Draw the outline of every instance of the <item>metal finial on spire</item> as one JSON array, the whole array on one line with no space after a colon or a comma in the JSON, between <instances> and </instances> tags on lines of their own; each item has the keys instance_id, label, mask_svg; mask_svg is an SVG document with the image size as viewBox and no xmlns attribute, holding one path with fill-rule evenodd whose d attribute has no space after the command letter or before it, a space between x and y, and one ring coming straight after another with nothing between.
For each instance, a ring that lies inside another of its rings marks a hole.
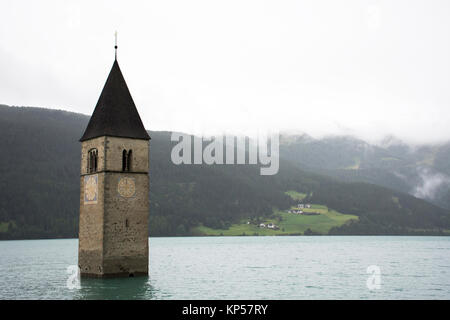
<instances>
[{"instance_id":1,"label":"metal finial on spire","mask_svg":"<svg viewBox=\"0 0 450 320\"><path fill-rule=\"evenodd\" d=\"M118 49L117 42L117 34L118 34L116 30L115 33L115 60L117 60L117 47Z\"/></svg>"}]
</instances>

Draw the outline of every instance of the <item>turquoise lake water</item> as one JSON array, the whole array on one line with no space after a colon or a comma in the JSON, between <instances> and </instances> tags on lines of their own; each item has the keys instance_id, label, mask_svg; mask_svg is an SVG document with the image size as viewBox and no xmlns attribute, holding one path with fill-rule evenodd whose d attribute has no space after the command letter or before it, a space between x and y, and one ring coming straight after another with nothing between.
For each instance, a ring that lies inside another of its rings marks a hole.
<instances>
[{"instance_id":1,"label":"turquoise lake water","mask_svg":"<svg viewBox=\"0 0 450 320\"><path fill-rule=\"evenodd\" d=\"M400 237L319 236L315 237L201 237L179 238L150 238L150 268L149 277L101 280L97 279L82 279L79 288L69 289L67 285L69 275L66 268L77 263L77 249L78 243L77 239L55 240L0 241L0 299L450 299L450 237ZM366 282L371 275L366 272L369 266L379 267L379 289L369 289Z\"/></svg>"}]
</instances>

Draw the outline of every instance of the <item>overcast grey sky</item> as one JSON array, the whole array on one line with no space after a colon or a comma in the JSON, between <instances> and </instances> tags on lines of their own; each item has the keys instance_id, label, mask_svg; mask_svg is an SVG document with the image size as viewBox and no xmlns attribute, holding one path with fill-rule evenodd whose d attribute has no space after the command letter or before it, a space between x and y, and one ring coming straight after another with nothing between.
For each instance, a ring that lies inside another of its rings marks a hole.
<instances>
[{"instance_id":1,"label":"overcast grey sky","mask_svg":"<svg viewBox=\"0 0 450 320\"><path fill-rule=\"evenodd\" d=\"M114 31L119 31L118 60L146 128L152 130L174 130L199 134L226 131L246 133L267 129L301 131L317 136L334 133L355 135L372 141L391 134L410 142L438 142L450 139L450 1L315 0L311 1L184 0L136 1L0 0L0 103L55 108L91 114L114 59Z\"/></svg>"}]
</instances>

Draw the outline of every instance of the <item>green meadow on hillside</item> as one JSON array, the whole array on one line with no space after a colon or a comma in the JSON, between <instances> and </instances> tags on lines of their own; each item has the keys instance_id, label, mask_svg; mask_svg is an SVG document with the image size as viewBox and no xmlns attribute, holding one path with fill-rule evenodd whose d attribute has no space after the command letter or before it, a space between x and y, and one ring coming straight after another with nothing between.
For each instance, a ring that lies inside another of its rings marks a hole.
<instances>
[{"instance_id":1,"label":"green meadow on hillside","mask_svg":"<svg viewBox=\"0 0 450 320\"><path fill-rule=\"evenodd\" d=\"M340 226L352 220L356 220L359 218L354 215L344 214L331 209L324 205L312 204L310 208L301 209L305 212L314 212L320 214L310 216L291 213L285 211L275 210L271 218L263 219L257 222L244 219L239 222L241 223L231 225L229 229L213 229L202 225L195 227L191 230L192 234L200 236L262 236L285 235L303 235L308 230L318 234L327 234L332 227ZM278 226L278 230L258 227L260 223L268 224L272 223ZM298 197L300 194L292 194L291 197ZM295 207L290 208L295 210Z\"/></svg>"}]
</instances>

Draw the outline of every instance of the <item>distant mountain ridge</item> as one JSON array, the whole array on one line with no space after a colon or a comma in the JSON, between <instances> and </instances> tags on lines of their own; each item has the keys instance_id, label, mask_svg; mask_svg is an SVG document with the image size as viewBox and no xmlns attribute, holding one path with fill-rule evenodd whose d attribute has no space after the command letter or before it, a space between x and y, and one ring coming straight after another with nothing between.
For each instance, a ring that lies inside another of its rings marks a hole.
<instances>
[{"instance_id":1,"label":"distant mountain ridge","mask_svg":"<svg viewBox=\"0 0 450 320\"><path fill-rule=\"evenodd\" d=\"M388 137L378 145L373 145L357 138L345 136L330 137L321 139L315 139L306 135L284 135L281 139L280 155L300 167L309 171L336 177L347 182L367 182L410 194L431 202L446 209L450 209L450 141L446 143L414 146L409 145L393 137Z\"/></svg>"},{"instance_id":2,"label":"distant mountain ridge","mask_svg":"<svg viewBox=\"0 0 450 320\"><path fill-rule=\"evenodd\" d=\"M212 228L223 229L243 218L270 216L274 208L285 209L296 203L284 192L294 190L307 194L305 201L322 204L341 212L359 216L359 222L330 230L330 234L446 234L446 230L450 230L450 212L404 193L365 183L344 183L335 178L305 171L303 167L298 165L297 157L287 154L288 161L284 156L286 144L282 143L279 174L272 176L260 176L260 165L237 165L233 166L217 165L174 165L170 160L172 145L169 132L150 132L151 139L150 150L150 234L154 236L190 235L192 228L200 224ZM78 228L80 146L78 141L89 120L88 116L58 110L0 106L0 149L3 153L0 161L0 239L20 239L76 237ZM344 166L348 161L338 159Z\"/></svg>"}]
</instances>

